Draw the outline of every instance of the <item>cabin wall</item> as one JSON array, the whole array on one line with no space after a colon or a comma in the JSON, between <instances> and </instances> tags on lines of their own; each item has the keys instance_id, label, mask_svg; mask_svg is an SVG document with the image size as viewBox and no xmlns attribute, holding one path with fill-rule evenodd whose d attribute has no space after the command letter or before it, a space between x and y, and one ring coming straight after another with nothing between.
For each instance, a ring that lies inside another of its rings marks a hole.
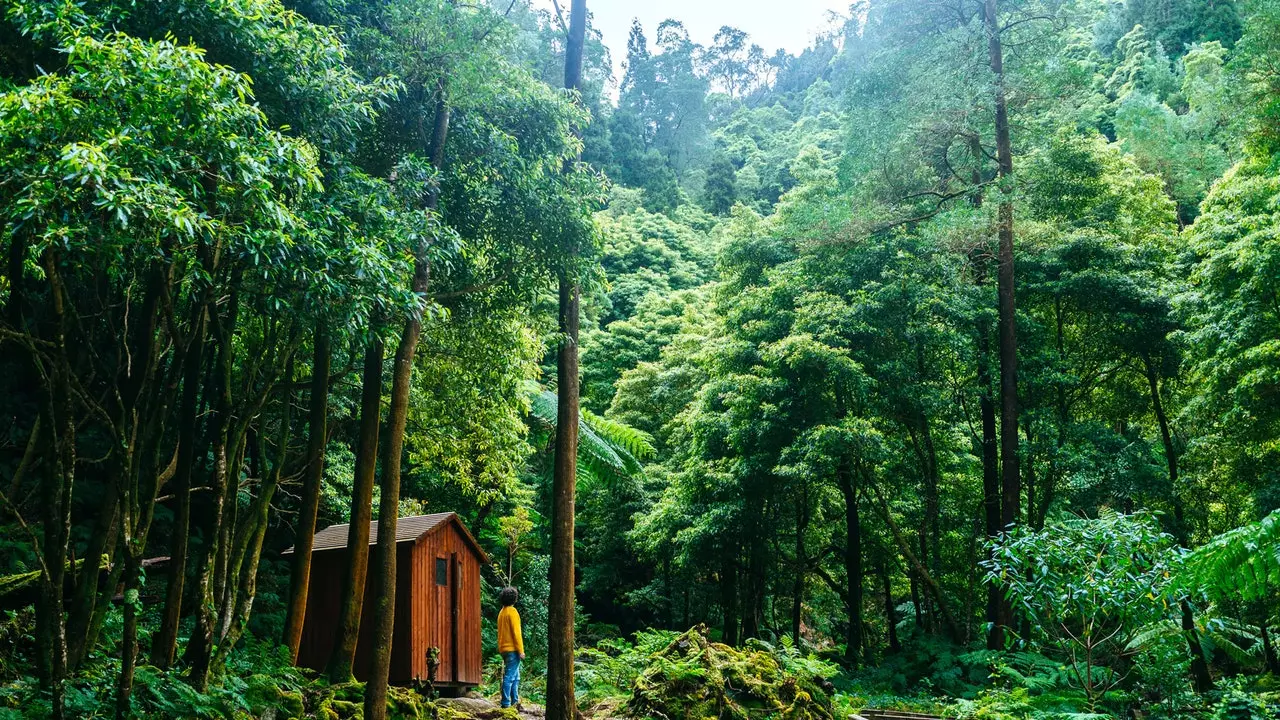
<instances>
[{"instance_id":1,"label":"cabin wall","mask_svg":"<svg viewBox=\"0 0 1280 720\"><path fill-rule=\"evenodd\" d=\"M324 672L336 642L343 576L349 561L349 551L344 548L313 553L306 614L299 653L298 665ZM397 548L397 607L392 647L390 682L399 685L408 684L412 678L411 657L412 645L408 641L412 625L409 613L401 610L411 605L411 581L412 543L401 543ZM374 570L375 548L371 547L369 576L366 582L360 632L353 672L358 680L367 681L371 652L371 632L375 603Z\"/></svg>"},{"instance_id":2,"label":"cabin wall","mask_svg":"<svg viewBox=\"0 0 1280 720\"><path fill-rule=\"evenodd\" d=\"M440 648L440 665L437 671L437 682L476 685L482 681L482 669L480 583L480 562L474 551L454 522L416 541L413 554L413 575L416 591L413 596L413 654L411 661L413 676L426 679L426 650L433 646ZM457 674L454 667L451 596L457 584ZM446 564L445 584L438 584L437 560L444 560Z\"/></svg>"}]
</instances>

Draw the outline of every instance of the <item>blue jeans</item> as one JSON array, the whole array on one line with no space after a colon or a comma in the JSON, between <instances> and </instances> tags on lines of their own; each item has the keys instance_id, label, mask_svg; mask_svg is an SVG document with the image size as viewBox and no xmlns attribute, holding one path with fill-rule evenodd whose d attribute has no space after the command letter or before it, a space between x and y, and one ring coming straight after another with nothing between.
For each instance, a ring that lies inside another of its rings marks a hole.
<instances>
[{"instance_id":1,"label":"blue jeans","mask_svg":"<svg viewBox=\"0 0 1280 720\"><path fill-rule=\"evenodd\" d=\"M501 687L501 707L506 708L516 705L519 701L519 686L521 661L519 653L514 652L501 653L504 660L504 672Z\"/></svg>"}]
</instances>

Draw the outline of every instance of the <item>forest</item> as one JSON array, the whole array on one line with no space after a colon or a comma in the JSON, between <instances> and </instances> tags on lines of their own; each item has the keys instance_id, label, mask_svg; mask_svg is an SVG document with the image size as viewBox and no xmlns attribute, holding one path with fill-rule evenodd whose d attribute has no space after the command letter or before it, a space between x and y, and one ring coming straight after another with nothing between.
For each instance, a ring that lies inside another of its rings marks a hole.
<instances>
[{"instance_id":1,"label":"forest","mask_svg":"<svg viewBox=\"0 0 1280 720\"><path fill-rule=\"evenodd\" d=\"M760 47L723 4L723 26L705 45L676 17L649 28L638 21L613 53L590 13L602 0L0 0L0 717L285 720L543 718L601 720L834 720L885 709L963 720L1267 720L1280 713L1280 0L860 0L811 23L821 29L801 52ZM455 511L491 560L481 571L483 679L467 706L389 680L397 603L397 519ZM317 531L351 524L332 651L323 672L298 668ZM518 587L526 648L523 712L499 709L498 589ZM374 638L367 683L352 675L361 634Z\"/></svg>"}]
</instances>

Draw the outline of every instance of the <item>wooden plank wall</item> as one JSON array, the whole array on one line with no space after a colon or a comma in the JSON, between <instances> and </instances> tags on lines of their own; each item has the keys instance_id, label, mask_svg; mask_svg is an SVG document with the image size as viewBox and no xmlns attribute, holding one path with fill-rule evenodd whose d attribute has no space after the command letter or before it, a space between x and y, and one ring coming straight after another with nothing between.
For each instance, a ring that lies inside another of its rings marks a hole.
<instances>
[{"instance_id":1,"label":"wooden plank wall","mask_svg":"<svg viewBox=\"0 0 1280 720\"><path fill-rule=\"evenodd\" d=\"M426 650L433 646L440 647L440 666L437 671L437 682L471 685L480 684L482 677L480 582L480 566L478 558L454 522L416 541L413 556L413 634L412 672L415 677L426 678ZM458 640L456 676L453 658L453 637L450 599L455 578L460 578L457 636ZM446 585L437 585L436 562L439 558L447 562Z\"/></svg>"},{"instance_id":2,"label":"wooden plank wall","mask_svg":"<svg viewBox=\"0 0 1280 720\"><path fill-rule=\"evenodd\" d=\"M344 548L317 552L313 556L306 615L297 665L324 672L336 641L342 579L348 560L348 550ZM397 608L393 640L390 682L403 686L412 680L411 656L412 644L398 639L410 637L410 613L401 610L411 607L411 589L412 543L402 543L397 549ZM369 579L366 583L360 631L354 669L357 679L367 681L371 647L370 632L373 623L374 583L372 566L374 550L371 546Z\"/></svg>"}]
</instances>

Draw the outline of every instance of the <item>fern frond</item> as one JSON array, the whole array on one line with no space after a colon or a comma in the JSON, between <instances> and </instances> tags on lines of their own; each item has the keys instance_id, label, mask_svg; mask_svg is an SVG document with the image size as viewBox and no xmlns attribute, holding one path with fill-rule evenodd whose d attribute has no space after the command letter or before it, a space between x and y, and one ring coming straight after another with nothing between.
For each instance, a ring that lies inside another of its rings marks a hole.
<instances>
[{"instance_id":1,"label":"fern frond","mask_svg":"<svg viewBox=\"0 0 1280 720\"><path fill-rule=\"evenodd\" d=\"M655 451L650 437L645 433L621 423L601 417L584 410L579 416L579 435L578 456L581 473L583 467L596 477L607 478L631 477L640 475L644 469L641 460L652 456ZM555 430L558 419L558 399L555 393L542 388L534 382L527 387L530 394L530 419L547 430Z\"/></svg>"},{"instance_id":2,"label":"fern frond","mask_svg":"<svg viewBox=\"0 0 1280 720\"><path fill-rule=\"evenodd\" d=\"M1214 599L1257 600L1268 598L1280 588L1280 509L1260 521L1224 533L1187 555L1176 580L1176 586L1184 592L1192 594L1202 593Z\"/></svg>"}]
</instances>

